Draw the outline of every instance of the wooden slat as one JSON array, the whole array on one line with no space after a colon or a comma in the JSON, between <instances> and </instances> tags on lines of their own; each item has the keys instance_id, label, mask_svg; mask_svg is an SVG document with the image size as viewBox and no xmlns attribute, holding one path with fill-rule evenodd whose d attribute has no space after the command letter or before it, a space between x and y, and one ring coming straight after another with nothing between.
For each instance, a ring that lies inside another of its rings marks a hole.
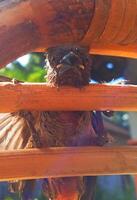
<instances>
[{"instance_id":1,"label":"wooden slat","mask_svg":"<svg viewBox=\"0 0 137 200\"><path fill-rule=\"evenodd\" d=\"M132 33L134 29L134 32L136 32L135 21L136 21L137 11L136 13L137 9L137 1L135 0L128 0L130 1L125 1L126 6L126 10L125 13L126 13L124 17L123 24L122 22L121 27L119 32L116 36L115 40L112 41L118 43L122 44L126 44L124 42L125 40L127 45L128 44L134 41L133 40L132 38L131 40L133 33Z\"/></svg>"},{"instance_id":2,"label":"wooden slat","mask_svg":"<svg viewBox=\"0 0 137 200\"><path fill-rule=\"evenodd\" d=\"M137 58L137 47L136 43L135 45L125 45L121 46L123 45L113 44L106 44L102 43L102 44L95 42L97 43L92 44L91 49L90 47L90 52L91 54L104 55L118 56L121 57L136 58Z\"/></svg>"},{"instance_id":3,"label":"wooden slat","mask_svg":"<svg viewBox=\"0 0 137 200\"><path fill-rule=\"evenodd\" d=\"M113 40L121 28L123 20L125 16L126 6L126 1L124 0L114 0L114 1L112 0L111 3L111 8L109 13L109 17L105 27L104 31L101 36L100 39L100 41L104 43L104 42L106 43L113 42Z\"/></svg>"},{"instance_id":4,"label":"wooden slat","mask_svg":"<svg viewBox=\"0 0 137 200\"><path fill-rule=\"evenodd\" d=\"M137 147L78 147L74 147L72 148L59 148L41 149L21 150L4 152L0 152L0 181L3 181L19 179L34 179L48 177L64 177L75 176L84 175L82 176L91 175L103 175L126 174L137 174Z\"/></svg>"},{"instance_id":5,"label":"wooden slat","mask_svg":"<svg viewBox=\"0 0 137 200\"><path fill-rule=\"evenodd\" d=\"M97 0L99 1L95 1L95 9L93 17L91 21L91 23L86 34L85 35L83 39L80 43L84 45L90 46L90 44L94 41L98 40L102 34L105 28L106 23L109 17L109 12L111 5L112 2L109 0L101 1L103 0Z\"/></svg>"},{"instance_id":6,"label":"wooden slat","mask_svg":"<svg viewBox=\"0 0 137 200\"><path fill-rule=\"evenodd\" d=\"M81 110L105 110L128 111L137 111L137 86L127 85L128 86L116 85L117 86L111 85L107 85L103 84L99 85L90 85L84 88L80 89L68 87L61 88L49 87L45 84L32 84L26 83L22 84L0 83L0 112L11 112L21 110L48 110L52 111L61 110L67 111L76 110L74 111Z\"/></svg>"}]
</instances>

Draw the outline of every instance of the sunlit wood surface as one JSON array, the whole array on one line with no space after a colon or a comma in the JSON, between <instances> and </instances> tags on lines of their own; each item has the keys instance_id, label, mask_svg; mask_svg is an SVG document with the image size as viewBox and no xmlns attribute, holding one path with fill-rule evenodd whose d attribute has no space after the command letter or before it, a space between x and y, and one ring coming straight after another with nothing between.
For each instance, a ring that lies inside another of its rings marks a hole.
<instances>
[{"instance_id":1,"label":"sunlit wood surface","mask_svg":"<svg viewBox=\"0 0 137 200\"><path fill-rule=\"evenodd\" d=\"M137 174L137 147L78 147L74 147L72 148L59 148L39 149L21 150L4 152L0 152L0 181L14 180L19 179L33 179L49 177L63 177L85 175L83 176L90 175L103 175L126 174Z\"/></svg>"},{"instance_id":2,"label":"sunlit wood surface","mask_svg":"<svg viewBox=\"0 0 137 200\"><path fill-rule=\"evenodd\" d=\"M8 83L4 83L0 82L0 112L11 112L21 110L40 110L53 111L62 110L66 111L89 110L104 110L127 111L137 111L137 86L129 85L107 85L103 84L97 85L90 85L81 89L69 87L60 88L52 87L47 86L45 83L36 83L32 84L28 83L16 84Z\"/></svg>"}]
</instances>

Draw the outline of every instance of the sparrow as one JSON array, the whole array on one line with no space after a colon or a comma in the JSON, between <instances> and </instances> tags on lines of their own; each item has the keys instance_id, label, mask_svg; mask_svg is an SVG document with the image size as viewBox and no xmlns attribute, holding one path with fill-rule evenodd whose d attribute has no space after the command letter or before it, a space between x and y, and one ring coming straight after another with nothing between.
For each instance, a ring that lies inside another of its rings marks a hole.
<instances>
[{"instance_id":1,"label":"sparrow","mask_svg":"<svg viewBox=\"0 0 137 200\"><path fill-rule=\"evenodd\" d=\"M0 113L0 149L8 150L50 147L60 147L83 146L100 146L104 145L109 141L103 124L102 115L103 114L99 111L35 111L23 110L21 111L10 113ZM59 46L49 48L46 53L46 65L47 75L45 78L49 86L53 86L59 88L63 86L71 86L80 89L88 85L90 80L90 76L92 69L92 58L85 47L74 45L61 45ZM81 177L64 177L43 179L42 191L46 197L52 200L93 200L94 198L96 181L96 177ZM34 180L19 181L11 182L9 184L10 191L15 192L21 192L23 200L31 199L29 192L34 186ZM11 79L0 77L0 81L12 81ZM105 110L104 114L109 115ZM18 85L18 81L14 83Z\"/></svg>"}]
</instances>

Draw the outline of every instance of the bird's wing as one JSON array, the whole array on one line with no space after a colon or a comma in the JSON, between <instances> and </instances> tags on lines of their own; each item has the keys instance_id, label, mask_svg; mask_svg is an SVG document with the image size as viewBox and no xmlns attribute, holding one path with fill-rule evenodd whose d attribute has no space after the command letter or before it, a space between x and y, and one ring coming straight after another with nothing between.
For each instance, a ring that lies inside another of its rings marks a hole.
<instances>
[{"instance_id":1,"label":"bird's wing","mask_svg":"<svg viewBox=\"0 0 137 200\"><path fill-rule=\"evenodd\" d=\"M27 112L26 111L24 116L24 111L20 112L10 113L0 113L0 150L8 150L21 149L32 148L34 143L33 144L32 134L32 130L29 122L27 118L26 119L26 115L30 117L31 113ZM15 181L9 182L9 191L12 192L16 192L22 194L22 196L29 194L31 194L31 192L30 190L28 194L27 192L28 190L28 186L33 190L35 181L28 181L22 180L24 181ZM23 198L26 199L30 199L28 198Z\"/></svg>"},{"instance_id":2,"label":"bird's wing","mask_svg":"<svg viewBox=\"0 0 137 200\"><path fill-rule=\"evenodd\" d=\"M6 150L10 149L8 150L18 149L27 148L29 140L30 140L31 134L28 124L25 118L22 117L19 112L15 112L17 113L0 113L0 149Z\"/></svg>"},{"instance_id":3,"label":"bird's wing","mask_svg":"<svg viewBox=\"0 0 137 200\"><path fill-rule=\"evenodd\" d=\"M33 146L32 134L32 130L29 123L28 118L30 119L31 113L29 112L25 112L25 113L22 111L23 112L5 113L0 113L0 150L6 150L21 149L28 148ZM26 191L28 182L30 183L30 181L14 181L9 183L9 191L14 192L21 192L21 194L23 190L23 194L21 195L26 195ZM0 82L5 82L18 83L22 82L17 80L8 78L9 77L0 76ZM33 183L29 184L32 186L34 182L33 180ZM25 194L24 192L25 190Z\"/></svg>"},{"instance_id":4,"label":"bird's wing","mask_svg":"<svg viewBox=\"0 0 137 200\"><path fill-rule=\"evenodd\" d=\"M23 112L16 112L14 113L0 113L0 149L7 150L19 149L26 148L28 144L29 138L30 140L31 135L28 122L27 121L24 116L20 114ZM13 82L13 79L7 77L1 76L0 77L0 82ZM19 82L21 81L16 81Z\"/></svg>"}]
</instances>

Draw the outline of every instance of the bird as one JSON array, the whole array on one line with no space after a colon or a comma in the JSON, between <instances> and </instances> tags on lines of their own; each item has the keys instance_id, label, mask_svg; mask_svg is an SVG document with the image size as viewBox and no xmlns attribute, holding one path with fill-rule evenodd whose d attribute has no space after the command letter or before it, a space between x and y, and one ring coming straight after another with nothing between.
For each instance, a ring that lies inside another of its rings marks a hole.
<instances>
[{"instance_id":1,"label":"bird","mask_svg":"<svg viewBox=\"0 0 137 200\"><path fill-rule=\"evenodd\" d=\"M37 111L21 110L21 111L9 113L0 113L0 149L6 150L23 149L35 148L52 147L97 146L104 146L108 141L108 137L103 124L102 114L101 111ZM91 71L92 71L92 58L88 51L88 49L77 45L68 44L48 48L46 52L46 66L47 74L45 78L47 81L47 85L59 88L65 86L75 87L80 90L89 84ZM44 195L51 200L93 200L95 195L96 177L64 177L43 179L42 190ZM11 182L9 184L10 191L15 192L21 192L23 200L32 199L29 196L29 190L34 187L34 180L19 181ZM7 81L12 81L11 79L0 76L0 82ZM110 112L104 111L104 114L109 115ZM14 84L18 84L20 82L14 80Z\"/></svg>"}]
</instances>

